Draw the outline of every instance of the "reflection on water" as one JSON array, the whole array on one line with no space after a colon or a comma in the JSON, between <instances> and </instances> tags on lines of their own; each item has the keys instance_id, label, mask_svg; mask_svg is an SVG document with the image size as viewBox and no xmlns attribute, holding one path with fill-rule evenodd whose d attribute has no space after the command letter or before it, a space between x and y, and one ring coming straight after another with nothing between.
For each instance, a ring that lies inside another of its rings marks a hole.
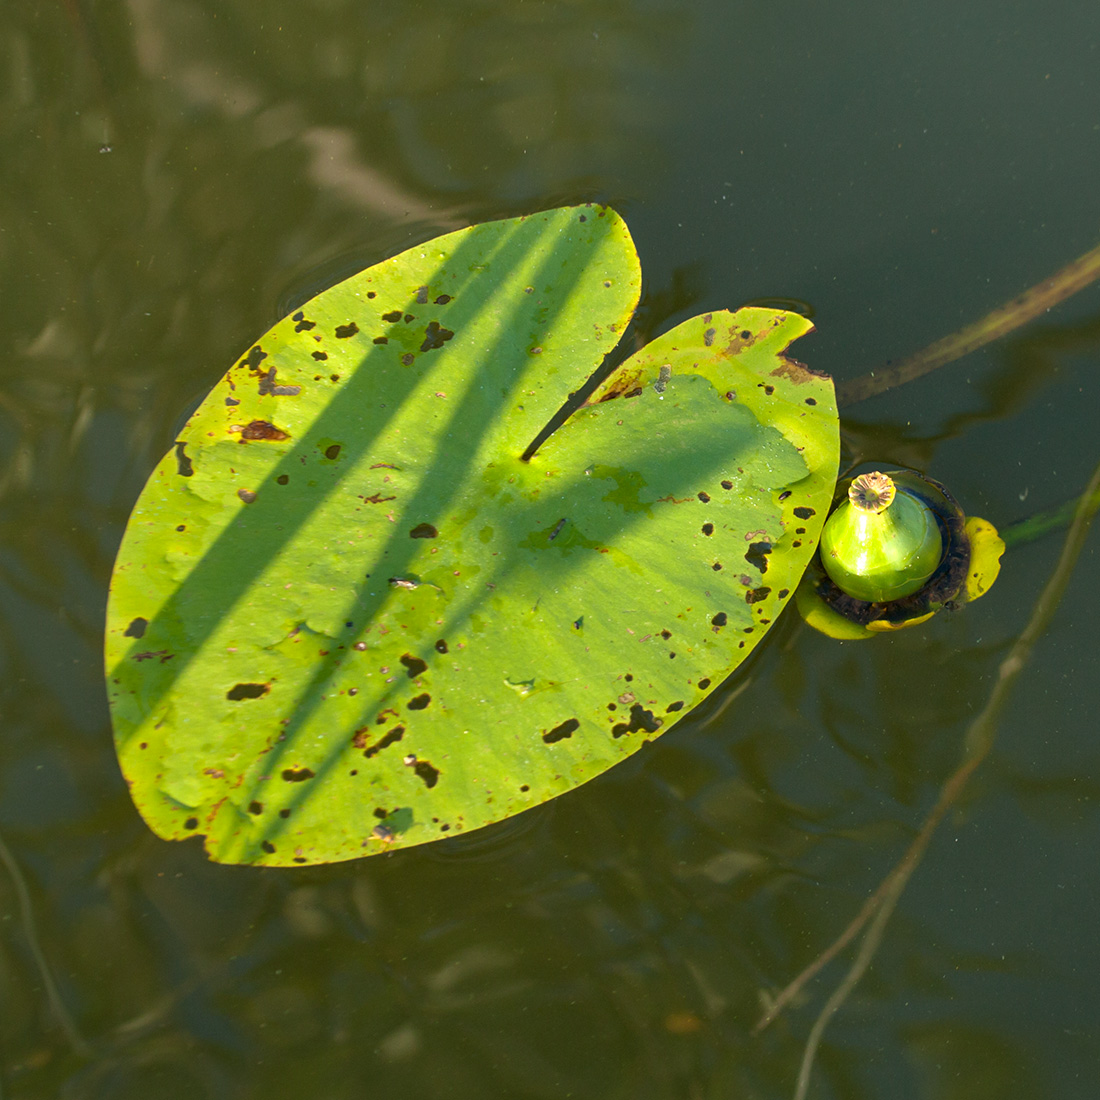
<instances>
[{"instance_id":1,"label":"reflection on water","mask_svg":"<svg viewBox=\"0 0 1100 1100\"><path fill-rule=\"evenodd\" d=\"M1097 70L1083 4L1005 9L998 30L956 7L788 6L783 14L703 0L418 2L135 0L117 4L14 5L0 29L0 333L0 829L24 879L38 944L93 1057L74 1051L45 998L11 874L0 875L0 1096L25 1098L326 1096L678 1098L789 1095L820 988L759 1040L749 1036L764 992L778 989L838 934L905 845L959 752L959 739L1058 553L1053 539L1013 550L994 594L963 612L882 642L837 644L785 623L745 676L633 760L552 804L459 841L332 867L281 873L209 865L196 844L160 844L137 819L112 755L99 656L106 582L125 519L147 472L172 442L174 422L290 300L451 226L588 198L615 201L630 221L648 273L646 335L693 312L767 294L814 302L818 331L796 354L844 378L974 319L1093 244ZM1088 554L1003 723L996 753L911 883L873 970L827 1036L817 1087L831 1097L1091 1095L1097 1072L1095 813L1098 571ZM1095 462L1096 297L1087 293L1014 341L864 407L847 429L851 456L930 468L970 510L1005 524L1079 491Z\"/></svg>"}]
</instances>

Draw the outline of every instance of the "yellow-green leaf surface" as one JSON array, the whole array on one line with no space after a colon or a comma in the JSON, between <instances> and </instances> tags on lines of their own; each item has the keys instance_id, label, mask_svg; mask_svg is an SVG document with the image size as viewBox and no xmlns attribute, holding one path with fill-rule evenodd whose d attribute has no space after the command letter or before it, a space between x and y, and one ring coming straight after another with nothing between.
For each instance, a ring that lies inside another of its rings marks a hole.
<instances>
[{"instance_id":1,"label":"yellow-green leaf surface","mask_svg":"<svg viewBox=\"0 0 1100 1100\"><path fill-rule=\"evenodd\" d=\"M641 274L628 230L612 210L589 205L472 227L425 243L328 289L263 336L214 388L151 476L131 516L112 578L107 635L107 676L119 758L140 812L160 836L177 839L204 833L208 853L218 861L278 865L330 862L451 836L497 821L580 785L662 733L706 696L750 652L790 598L815 546L833 492L839 443L832 383L782 354L810 325L798 315L762 309L712 313L684 323L631 358L525 462L530 441L616 344L637 302Z\"/></svg>"}]
</instances>

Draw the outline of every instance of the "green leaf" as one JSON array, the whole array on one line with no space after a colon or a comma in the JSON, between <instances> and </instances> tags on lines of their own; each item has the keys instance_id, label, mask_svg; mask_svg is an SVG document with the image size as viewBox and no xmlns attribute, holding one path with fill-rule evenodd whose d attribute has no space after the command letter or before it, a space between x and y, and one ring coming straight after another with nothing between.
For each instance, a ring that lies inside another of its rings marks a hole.
<instances>
[{"instance_id":1,"label":"green leaf","mask_svg":"<svg viewBox=\"0 0 1100 1100\"><path fill-rule=\"evenodd\" d=\"M839 433L832 383L781 354L810 324L798 315L762 309L712 313L686 322L629 359L526 462L522 457L542 427L616 343L637 302L641 274L627 228L613 211L590 205L478 226L443 236L368 269L321 294L272 329L219 381L150 478L129 521L112 580L107 629L108 681L118 754L137 806L155 832L173 840L204 833L207 852L218 861L280 865L337 861L454 835L515 814L591 779L667 729L707 695L751 651L790 598L817 542L835 481Z\"/></svg>"}]
</instances>

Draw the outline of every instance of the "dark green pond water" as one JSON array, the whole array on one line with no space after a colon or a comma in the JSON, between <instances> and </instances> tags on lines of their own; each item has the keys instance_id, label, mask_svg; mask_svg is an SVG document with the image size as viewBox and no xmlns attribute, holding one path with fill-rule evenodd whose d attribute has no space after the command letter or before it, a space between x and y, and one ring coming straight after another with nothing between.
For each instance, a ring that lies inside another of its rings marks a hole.
<instances>
[{"instance_id":1,"label":"dark green pond water","mask_svg":"<svg viewBox=\"0 0 1100 1100\"><path fill-rule=\"evenodd\" d=\"M959 758L963 737L1060 552L1058 535L1011 551L992 594L961 613L874 643L838 644L785 620L742 674L645 752L567 797L460 842L295 872L212 866L196 845L159 842L138 819L115 763L100 664L107 580L130 506L191 405L293 301L385 256L456 226L592 198L613 204L631 225L647 277L649 332L708 309L779 296L811 303L818 331L798 344L798 357L845 380L972 321L1094 245L1100 233L1100 9L1093 0L1024 0L998 5L622 0L360 0L13 1L0 28L0 837L0 1095L5 1100L308 1098L687 1100L790 1097L813 1020L848 965L835 961L770 1030L750 1034L762 1004L831 943L898 859ZM1090 1098L1100 1095L1100 744L1099 531L1000 721L996 748L934 840L895 913L870 970L826 1031L809 1096L850 1100ZM844 422L866 458L919 466L949 485L968 510L1004 525L1079 493L1100 456L1100 287L1092 287L1006 342L852 411Z\"/></svg>"}]
</instances>

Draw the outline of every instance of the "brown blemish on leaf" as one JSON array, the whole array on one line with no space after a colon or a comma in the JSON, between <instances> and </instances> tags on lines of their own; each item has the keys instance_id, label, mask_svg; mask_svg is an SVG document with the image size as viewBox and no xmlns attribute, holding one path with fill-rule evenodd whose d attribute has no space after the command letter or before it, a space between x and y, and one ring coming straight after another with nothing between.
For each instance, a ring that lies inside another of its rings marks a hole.
<instances>
[{"instance_id":1,"label":"brown blemish on leaf","mask_svg":"<svg viewBox=\"0 0 1100 1100\"><path fill-rule=\"evenodd\" d=\"M798 385L814 380L828 379L829 375L825 372L814 370L797 360L780 355L780 365L769 373L774 377L784 377L790 380L793 384Z\"/></svg>"},{"instance_id":2,"label":"brown blemish on leaf","mask_svg":"<svg viewBox=\"0 0 1100 1100\"><path fill-rule=\"evenodd\" d=\"M256 419L250 422L241 429L241 441L257 441L261 440L272 441L280 441L288 439L289 435L268 421Z\"/></svg>"},{"instance_id":3,"label":"brown blemish on leaf","mask_svg":"<svg viewBox=\"0 0 1100 1100\"><path fill-rule=\"evenodd\" d=\"M409 700L407 704L408 710L423 710L427 708L431 701L431 696L427 693L423 693Z\"/></svg>"},{"instance_id":4,"label":"brown blemish on leaf","mask_svg":"<svg viewBox=\"0 0 1100 1100\"><path fill-rule=\"evenodd\" d=\"M249 803L248 810L249 813L255 816L262 814L263 810L263 803L254 800Z\"/></svg>"},{"instance_id":5,"label":"brown blemish on leaf","mask_svg":"<svg viewBox=\"0 0 1100 1100\"><path fill-rule=\"evenodd\" d=\"M399 309L382 314L381 319L387 322L394 323L400 321L402 317L402 311Z\"/></svg>"},{"instance_id":6,"label":"brown blemish on leaf","mask_svg":"<svg viewBox=\"0 0 1100 1100\"><path fill-rule=\"evenodd\" d=\"M397 498L394 496L383 496L379 493L376 493L369 497L363 497L364 502L374 504L391 501Z\"/></svg>"},{"instance_id":7,"label":"brown blemish on leaf","mask_svg":"<svg viewBox=\"0 0 1100 1100\"><path fill-rule=\"evenodd\" d=\"M415 539L434 538L438 537L438 531L433 525L426 523L421 523L411 529L409 533L410 537Z\"/></svg>"},{"instance_id":8,"label":"brown blemish on leaf","mask_svg":"<svg viewBox=\"0 0 1100 1100\"><path fill-rule=\"evenodd\" d=\"M335 337L338 339L346 339L351 337L359 332L358 325L353 321L345 325L338 325L335 329Z\"/></svg>"},{"instance_id":9,"label":"brown blemish on leaf","mask_svg":"<svg viewBox=\"0 0 1100 1100\"><path fill-rule=\"evenodd\" d=\"M640 367L629 371L616 373L608 382L606 390L600 396L597 403L602 403L625 395L640 393L642 384L645 374L645 369ZM586 402L587 406L593 402Z\"/></svg>"},{"instance_id":10,"label":"brown blemish on leaf","mask_svg":"<svg viewBox=\"0 0 1100 1100\"><path fill-rule=\"evenodd\" d=\"M800 506L793 509L793 515L800 519L808 519L816 514L815 509L807 506Z\"/></svg>"},{"instance_id":11,"label":"brown blemish on leaf","mask_svg":"<svg viewBox=\"0 0 1100 1100\"><path fill-rule=\"evenodd\" d=\"M765 599L771 592L771 588L766 586L761 586L746 592L745 597L746 603L751 605L759 602Z\"/></svg>"},{"instance_id":12,"label":"brown blemish on leaf","mask_svg":"<svg viewBox=\"0 0 1100 1100\"><path fill-rule=\"evenodd\" d=\"M237 495L242 502L248 504L253 503L257 498L258 494L254 491L244 488L237 490Z\"/></svg>"}]
</instances>

